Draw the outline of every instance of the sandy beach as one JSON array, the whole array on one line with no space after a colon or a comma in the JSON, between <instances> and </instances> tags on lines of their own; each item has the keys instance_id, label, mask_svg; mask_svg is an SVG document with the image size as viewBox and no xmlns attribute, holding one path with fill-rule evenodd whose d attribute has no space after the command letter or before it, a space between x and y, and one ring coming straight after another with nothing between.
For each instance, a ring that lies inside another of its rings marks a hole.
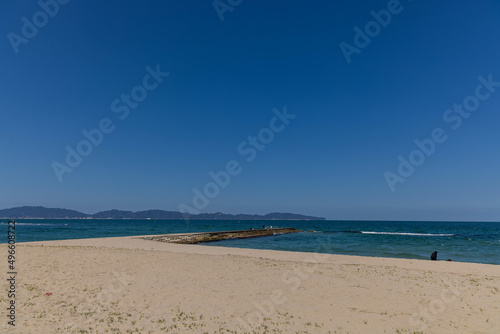
<instances>
[{"instance_id":1,"label":"sandy beach","mask_svg":"<svg viewBox=\"0 0 500 334\"><path fill-rule=\"evenodd\" d=\"M429 261L228 248L199 245L181 245L157 242L136 237L109 238L23 243L17 245L16 310L16 327L8 325L7 309L9 282L3 278L3 292L0 298L2 307L0 329L2 333L355 333L500 333L500 266L440 261ZM7 279L7 247L4 243L1 248L4 273Z\"/></svg>"}]
</instances>

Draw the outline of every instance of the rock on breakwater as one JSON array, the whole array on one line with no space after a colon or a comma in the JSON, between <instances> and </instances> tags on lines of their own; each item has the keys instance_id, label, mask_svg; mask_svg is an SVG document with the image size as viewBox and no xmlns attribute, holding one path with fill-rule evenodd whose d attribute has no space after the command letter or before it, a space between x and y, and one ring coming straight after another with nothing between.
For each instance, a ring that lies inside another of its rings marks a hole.
<instances>
[{"instance_id":1,"label":"rock on breakwater","mask_svg":"<svg viewBox=\"0 0 500 334\"><path fill-rule=\"evenodd\" d=\"M162 235L145 237L142 239L164 242L182 244L195 244L199 243L232 239L242 239L259 237L300 232L303 231L293 228L268 228L264 229L255 229L231 231L209 232L196 233L178 234L174 234Z\"/></svg>"}]
</instances>

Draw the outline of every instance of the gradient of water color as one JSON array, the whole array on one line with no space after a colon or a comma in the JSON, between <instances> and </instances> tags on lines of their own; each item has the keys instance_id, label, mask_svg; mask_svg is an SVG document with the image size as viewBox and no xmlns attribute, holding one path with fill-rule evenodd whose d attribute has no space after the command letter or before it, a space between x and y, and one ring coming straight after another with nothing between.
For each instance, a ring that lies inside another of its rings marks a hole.
<instances>
[{"instance_id":1,"label":"gradient of water color","mask_svg":"<svg viewBox=\"0 0 500 334\"><path fill-rule=\"evenodd\" d=\"M279 227L292 227L305 231L300 233L248 239L219 241L205 244L207 246L217 246L309 252L320 252L338 254L416 259L430 259L430 255L433 251L438 250L438 260L446 260L450 257L453 261L500 264L500 223L490 222L418 222L396 221L232 221L194 220L187 222L183 220L150 220L74 219L26 219L16 221L16 242L142 235L231 230L254 228L260 228L264 225ZM4 238L0 237L0 243L7 243L7 220L0 220L0 230L4 228Z\"/></svg>"}]
</instances>

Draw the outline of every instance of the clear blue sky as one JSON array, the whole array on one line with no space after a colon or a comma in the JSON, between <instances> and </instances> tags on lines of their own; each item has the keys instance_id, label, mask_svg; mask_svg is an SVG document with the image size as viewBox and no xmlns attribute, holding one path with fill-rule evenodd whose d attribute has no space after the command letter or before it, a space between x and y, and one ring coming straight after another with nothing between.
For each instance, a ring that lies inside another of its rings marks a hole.
<instances>
[{"instance_id":1,"label":"clear blue sky","mask_svg":"<svg viewBox=\"0 0 500 334\"><path fill-rule=\"evenodd\" d=\"M370 12L388 9L388 1L245 1L219 16L211 1L72 1L60 7L53 17L36 13L42 10L36 1L3 1L0 16L2 67L0 83L0 157L0 208L27 205L70 208L90 213L113 208L131 210L157 209L176 210L181 202L193 206L193 187L201 190L211 179L207 173L225 169L227 162L235 159L243 170L200 211L238 213L292 212L323 216L329 219L500 220L500 88L488 95L456 131L443 118L445 111L475 93L479 75L500 82L500 4L495 0L471 2L416 0L403 0L387 25L372 33L370 44L354 53L349 64L339 45L344 42L354 46L355 29L375 20ZM392 192L383 174L388 171L397 174L400 155L407 159L416 146L413 140L429 138L434 128L442 128L448 138L403 182L396 183ZM94 129L107 117L115 127L71 173L64 173L60 183L52 165L54 161L65 164L68 145L74 149L85 138L81 131ZM113 101L142 83L148 65L154 70L158 66L169 75L123 120L110 108ZM296 116L250 163L238 150L238 145L268 126L275 115L273 109L284 110ZM40 26L36 34L25 28L30 38L23 37L23 16L32 24L34 15ZM26 40L13 39L11 32Z\"/></svg>"}]
</instances>

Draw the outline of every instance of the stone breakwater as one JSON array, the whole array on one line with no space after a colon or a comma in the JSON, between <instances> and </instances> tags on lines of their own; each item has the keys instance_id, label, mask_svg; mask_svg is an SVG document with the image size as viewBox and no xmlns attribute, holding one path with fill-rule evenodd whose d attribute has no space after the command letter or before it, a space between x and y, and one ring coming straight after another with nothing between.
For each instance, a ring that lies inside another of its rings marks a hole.
<instances>
[{"instance_id":1,"label":"stone breakwater","mask_svg":"<svg viewBox=\"0 0 500 334\"><path fill-rule=\"evenodd\" d=\"M268 228L264 229L256 229L232 231L210 232L197 233L179 234L158 235L158 236L143 237L143 239L164 242L180 244L195 244L199 243L232 239L242 239L276 235L277 234L284 234L302 232L301 230L290 228Z\"/></svg>"}]
</instances>

